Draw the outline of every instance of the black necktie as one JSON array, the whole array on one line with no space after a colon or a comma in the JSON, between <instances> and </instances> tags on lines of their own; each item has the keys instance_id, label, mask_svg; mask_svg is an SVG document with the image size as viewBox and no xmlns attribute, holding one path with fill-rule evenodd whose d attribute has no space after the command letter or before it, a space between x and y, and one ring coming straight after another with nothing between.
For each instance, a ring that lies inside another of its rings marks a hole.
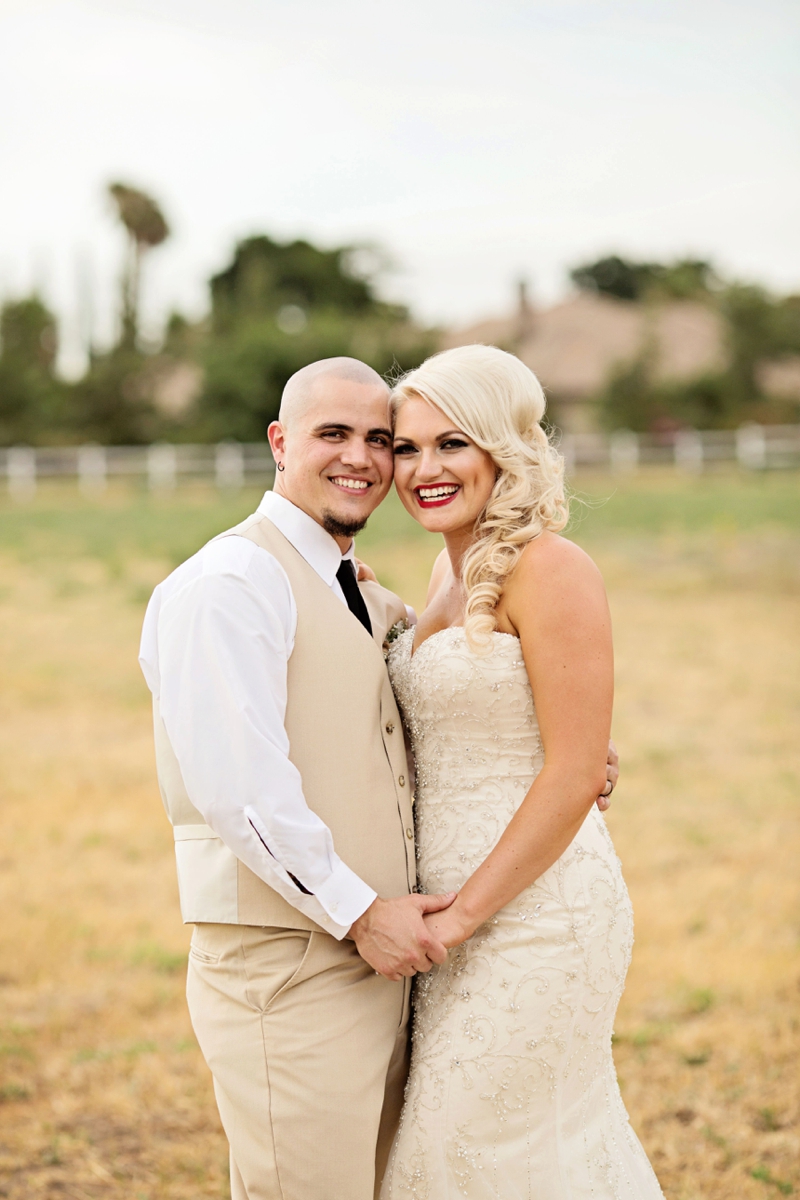
<instances>
[{"instance_id":1,"label":"black necktie","mask_svg":"<svg viewBox=\"0 0 800 1200\"><path fill-rule=\"evenodd\" d=\"M347 559L343 559L337 572L337 577L348 606L353 615L360 621L370 635L372 635L372 626L367 608L358 586L354 567L351 561Z\"/></svg>"}]
</instances>

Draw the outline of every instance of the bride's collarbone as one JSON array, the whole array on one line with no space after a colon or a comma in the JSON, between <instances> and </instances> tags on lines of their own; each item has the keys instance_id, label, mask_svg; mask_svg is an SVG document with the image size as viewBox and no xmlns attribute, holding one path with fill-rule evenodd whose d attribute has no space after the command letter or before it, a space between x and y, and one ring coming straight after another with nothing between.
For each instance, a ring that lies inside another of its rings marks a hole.
<instances>
[{"instance_id":1,"label":"bride's collarbone","mask_svg":"<svg viewBox=\"0 0 800 1200\"><path fill-rule=\"evenodd\" d=\"M453 627L459 627L463 625L463 618L454 620L427 618L423 615L415 626L412 648L412 652L416 652L423 643L433 636Z\"/></svg>"},{"instance_id":2,"label":"bride's collarbone","mask_svg":"<svg viewBox=\"0 0 800 1200\"><path fill-rule=\"evenodd\" d=\"M451 628L464 628L465 612L463 605L456 609L432 604L421 616L415 628L412 643L412 653L417 651L423 643L431 637ZM517 631L500 606L495 612L496 623L495 628L497 632L517 636Z\"/></svg>"},{"instance_id":3,"label":"bride's collarbone","mask_svg":"<svg viewBox=\"0 0 800 1200\"><path fill-rule=\"evenodd\" d=\"M412 655L429 638L453 627L463 627L465 618L465 595L461 581L448 571L421 615L415 628L412 643ZM518 636L518 632L505 611L504 596L501 592L494 615L496 622L495 628L497 632Z\"/></svg>"}]
</instances>

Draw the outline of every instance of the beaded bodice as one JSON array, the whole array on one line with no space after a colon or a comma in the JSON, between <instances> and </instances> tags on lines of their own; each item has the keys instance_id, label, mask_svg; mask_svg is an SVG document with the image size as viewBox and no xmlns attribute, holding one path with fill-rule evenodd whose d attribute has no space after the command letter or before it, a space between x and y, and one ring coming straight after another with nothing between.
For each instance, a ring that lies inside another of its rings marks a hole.
<instances>
[{"instance_id":1,"label":"beaded bodice","mask_svg":"<svg viewBox=\"0 0 800 1200\"><path fill-rule=\"evenodd\" d=\"M518 637L495 631L490 653L479 657L469 647L462 627L450 627L431 636L412 654L414 631L409 629L391 645L388 663L391 680L409 735L416 764L416 811L419 884L428 893L458 889L496 844L541 767L543 754L531 689Z\"/></svg>"}]
</instances>

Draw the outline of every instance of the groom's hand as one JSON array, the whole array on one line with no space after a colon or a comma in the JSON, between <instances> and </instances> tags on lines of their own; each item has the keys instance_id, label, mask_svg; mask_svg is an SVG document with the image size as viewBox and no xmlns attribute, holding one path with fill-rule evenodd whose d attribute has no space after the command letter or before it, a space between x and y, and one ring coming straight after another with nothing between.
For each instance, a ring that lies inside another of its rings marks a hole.
<instances>
[{"instance_id":1,"label":"groom's hand","mask_svg":"<svg viewBox=\"0 0 800 1200\"><path fill-rule=\"evenodd\" d=\"M609 746L607 764L607 781L605 786L597 801L597 805L600 811L606 811L610 806L611 801L610 796L619 779L619 756L613 741L609 741Z\"/></svg>"},{"instance_id":2,"label":"groom's hand","mask_svg":"<svg viewBox=\"0 0 800 1200\"><path fill-rule=\"evenodd\" d=\"M433 965L446 962L447 950L423 922L423 914L444 910L455 900L456 892L445 895L423 895L415 894L391 900L376 899L363 915L353 923L349 932L362 958L380 974L393 981L429 970Z\"/></svg>"}]
</instances>

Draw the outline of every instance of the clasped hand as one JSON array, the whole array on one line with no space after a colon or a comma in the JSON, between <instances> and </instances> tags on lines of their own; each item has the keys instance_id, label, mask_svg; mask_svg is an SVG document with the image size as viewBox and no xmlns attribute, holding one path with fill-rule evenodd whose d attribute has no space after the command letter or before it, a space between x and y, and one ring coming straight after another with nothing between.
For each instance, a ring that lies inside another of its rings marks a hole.
<instances>
[{"instance_id":1,"label":"clasped hand","mask_svg":"<svg viewBox=\"0 0 800 1200\"><path fill-rule=\"evenodd\" d=\"M451 906L457 895L453 892L443 895L423 895L415 894L390 900L376 899L351 927L349 935L355 942L361 957L380 974L393 981L429 970L435 964L446 962L448 945L426 923L435 914L441 914Z\"/></svg>"}]
</instances>

